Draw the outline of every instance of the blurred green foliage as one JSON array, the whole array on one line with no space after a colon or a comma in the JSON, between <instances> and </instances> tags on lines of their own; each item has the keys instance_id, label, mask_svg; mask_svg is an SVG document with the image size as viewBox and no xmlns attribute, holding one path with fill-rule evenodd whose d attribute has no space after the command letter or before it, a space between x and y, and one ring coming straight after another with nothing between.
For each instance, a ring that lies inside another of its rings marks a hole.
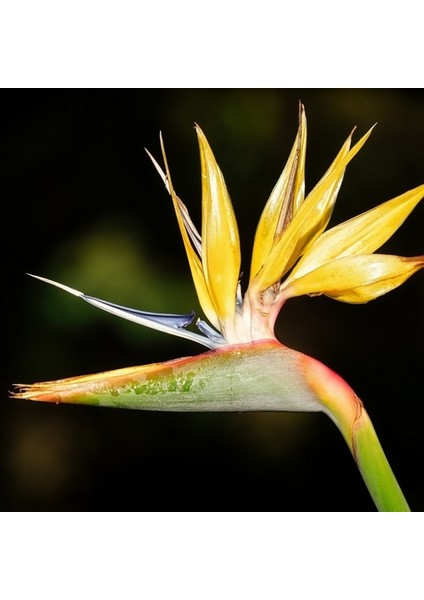
<instances>
[{"instance_id":1,"label":"blurred green foliage","mask_svg":"<svg viewBox=\"0 0 424 600\"><path fill-rule=\"evenodd\" d=\"M5 510L373 510L373 506L343 441L332 424L321 415L175 415L49 406L9 400L6 393L13 382L31 382L174 358L202 351L199 346L124 322L25 276L26 271L52 278L95 296L144 310L181 312L199 310L169 197L144 151L144 146L160 159L158 135L162 130L175 187L197 222L200 216L200 173L193 123L197 122L205 132L225 176L239 222L244 260L242 267L247 276L253 237L260 212L284 165L296 134L299 99L305 104L308 121L307 190L317 182L354 126L358 127L358 137L378 121L370 140L348 168L332 222L342 221L423 182L424 98L423 90L203 89L133 90L4 90L6 109L3 113L1 153L4 173L3 256L5 310L3 320L4 357L1 412L0 507ZM424 455L421 446L422 394L421 387L424 279L420 273L395 292L368 305L351 307L323 298L301 299L286 304L277 325L279 340L322 360L341 374L355 387L367 406L388 457L413 509L424 509L423 467ZM424 253L423 208L419 207L384 249L403 256Z\"/></svg>"}]
</instances>

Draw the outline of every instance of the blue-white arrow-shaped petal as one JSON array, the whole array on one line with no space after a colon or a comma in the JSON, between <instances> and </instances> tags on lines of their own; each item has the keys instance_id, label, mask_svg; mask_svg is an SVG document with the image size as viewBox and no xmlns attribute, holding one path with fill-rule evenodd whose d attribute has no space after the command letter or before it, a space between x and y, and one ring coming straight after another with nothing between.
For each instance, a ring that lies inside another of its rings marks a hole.
<instances>
[{"instance_id":1,"label":"blue-white arrow-shaped petal","mask_svg":"<svg viewBox=\"0 0 424 600\"><path fill-rule=\"evenodd\" d=\"M29 274L30 276L57 287L65 291L82 299L100 309L125 319L150 328L194 341L209 348L215 348L220 345L217 341L184 329L191 324L195 316L193 311L186 315L148 312L122 306L90 296L68 286L40 276Z\"/></svg>"}]
</instances>

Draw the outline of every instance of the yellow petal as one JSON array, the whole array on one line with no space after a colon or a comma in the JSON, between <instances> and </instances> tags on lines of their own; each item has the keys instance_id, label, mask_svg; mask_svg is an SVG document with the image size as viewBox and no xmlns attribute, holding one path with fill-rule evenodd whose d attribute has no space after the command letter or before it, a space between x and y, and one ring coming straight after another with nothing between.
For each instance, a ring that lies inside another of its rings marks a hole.
<instances>
[{"instance_id":1,"label":"yellow petal","mask_svg":"<svg viewBox=\"0 0 424 600\"><path fill-rule=\"evenodd\" d=\"M223 176L217 164L211 149L201 129L196 126L200 152L202 181L202 261L205 278L210 295L221 323L227 319L234 319L237 286L239 278L241 261L238 229L232 206Z\"/></svg>"},{"instance_id":2,"label":"yellow petal","mask_svg":"<svg viewBox=\"0 0 424 600\"><path fill-rule=\"evenodd\" d=\"M400 226L424 196L424 184L382 204L323 233L307 250L290 275L290 279L297 278L333 259L348 255L371 254L386 242Z\"/></svg>"},{"instance_id":3,"label":"yellow petal","mask_svg":"<svg viewBox=\"0 0 424 600\"><path fill-rule=\"evenodd\" d=\"M299 123L297 136L286 164L264 208L256 231L252 256L251 275L250 279L254 278L267 260L272 248L280 238L282 233L304 200L304 187L306 136L307 127L304 106L300 104Z\"/></svg>"},{"instance_id":4,"label":"yellow petal","mask_svg":"<svg viewBox=\"0 0 424 600\"><path fill-rule=\"evenodd\" d=\"M340 301L351 303L364 303L374 299L398 287L412 275L424 266L424 256L410 258L388 255L366 255L345 256L329 262L302 276L291 280L289 284L284 286L288 297L298 296L308 294L314 295L323 294Z\"/></svg>"},{"instance_id":5,"label":"yellow petal","mask_svg":"<svg viewBox=\"0 0 424 600\"><path fill-rule=\"evenodd\" d=\"M202 264L191 243L186 227L183 216L184 205L177 195L174 190L164 147L162 135L160 139L162 152L166 173L166 179L174 207L177 219L187 256L193 280L198 298L203 311L209 320L216 328L220 329L219 321L216 308L209 292L205 278Z\"/></svg>"},{"instance_id":6,"label":"yellow petal","mask_svg":"<svg viewBox=\"0 0 424 600\"><path fill-rule=\"evenodd\" d=\"M281 237L273 249L264 267L255 279L254 286L262 290L266 289L277 282L295 263L309 245L326 227L330 218L334 205L344 174L345 169L347 165L363 146L371 133L372 128L349 151L351 135L346 141L330 168L304 201Z\"/></svg>"}]
</instances>

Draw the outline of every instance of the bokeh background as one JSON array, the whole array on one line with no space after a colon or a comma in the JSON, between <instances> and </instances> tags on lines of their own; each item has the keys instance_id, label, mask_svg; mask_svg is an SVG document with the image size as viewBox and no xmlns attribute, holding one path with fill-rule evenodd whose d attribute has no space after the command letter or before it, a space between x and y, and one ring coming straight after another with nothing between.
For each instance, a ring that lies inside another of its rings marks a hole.
<instances>
[{"instance_id":1,"label":"bokeh background","mask_svg":"<svg viewBox=\"0 0 424 600\"><path fill-rule=\"evenodd\" d=\"M163 132L175 187L198 223L200 212L199 162L193 123L198 122L206 134L226 178L239 223L245 269L247 273L255 228L262 208L287 159L297 128L298 100L305 104L308 118L307 191L319 180L355 124L358 128L357 138L378 121L370 140L348 168L332 220L336 224L424 182L424 94L422 90L204 89L120 90L4 90L1 120L3 281L1 397L0 408L0 508L4 511L124 511L167 510L366 511L375 510L343 439L329 419L319 414L173 414L32 403L7 398L13 382L41 381L174 358L201 352L200 346L125 322L26 276L26 272L43 275L113 302L151 311L183 312L199 308L169 197L145 153L144 146L159 158L158 131ZM289 301L278 319L278 339L325 362L347 379L364 401L385 450L413 510L424 510L423 392L424 274L419 273L394 292L367 305L350 306L322 297ZM424 207L419 206L383 250L406 256L424 253Z\"/></svg>"}]
</instances>

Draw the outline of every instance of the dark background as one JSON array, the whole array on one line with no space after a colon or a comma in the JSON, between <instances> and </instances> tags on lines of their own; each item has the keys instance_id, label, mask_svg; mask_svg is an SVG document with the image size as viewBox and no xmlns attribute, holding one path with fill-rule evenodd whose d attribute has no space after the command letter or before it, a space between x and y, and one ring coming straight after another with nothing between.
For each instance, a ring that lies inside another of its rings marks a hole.
<instances>
[{"instance_id":1,"label":"dark background","mask_svg":"<svg viewBox=\"0 0 424 600\"><path fill-rule=\"evenodd\" d=\"M424 182L424 94L422 90L186 90L3 90L2 139L3 340L0 457L0 509L10 511L199 510L366 511L375 509L340 433L325 415L313 414L167 414L35 403L8 399L12 383L40 381L174 358L203 351L200 346L125 322L28 277L25 272L46 276L110 301L147 310L182 312L198 307L171 203L143 148L160 157L158 133L163 132L175 187L197 221L201 212L199 162L193 122L201 124L225 176L240 226L244 271L248 272L253 235L260 212L287 159L297 128L298 100L305 104L308 121L307 191L311 189L331 162L354 125L359 126L355 141L377 121L372 137L348 168L331 223L338 223ZM277 336L282 342L318 358L342 375L362 398L412 510L424 509L422 425L423 421L422 365L424 273L419 273L397 290L367 305L350 306L324 298L303 298L289 302L278 319ZM420 206L382 250L408 256L424 253L424 206Z\"/></svg>"}]
</instances>

